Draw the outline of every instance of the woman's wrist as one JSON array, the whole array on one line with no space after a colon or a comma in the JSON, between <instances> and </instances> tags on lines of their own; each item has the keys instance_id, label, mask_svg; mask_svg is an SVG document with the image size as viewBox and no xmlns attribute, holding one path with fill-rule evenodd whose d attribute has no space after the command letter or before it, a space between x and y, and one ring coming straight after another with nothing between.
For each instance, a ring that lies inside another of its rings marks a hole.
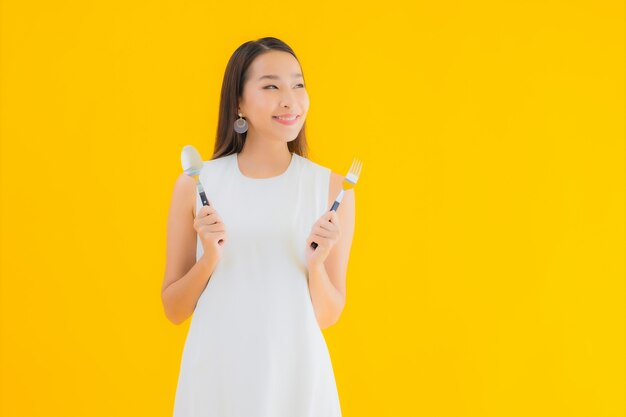
<instances>
[{"instance_id":1,"label":"woman's wrist","mask_svg":"<svg viewBox=\"0 0 626 417\"><path fill-rule=\"evenodd\" d=\"M309 262L307 266L309 271L314 270L321 270L325 267L323 262L312 261L314 262Z\"/></svg>"}]
</instances>

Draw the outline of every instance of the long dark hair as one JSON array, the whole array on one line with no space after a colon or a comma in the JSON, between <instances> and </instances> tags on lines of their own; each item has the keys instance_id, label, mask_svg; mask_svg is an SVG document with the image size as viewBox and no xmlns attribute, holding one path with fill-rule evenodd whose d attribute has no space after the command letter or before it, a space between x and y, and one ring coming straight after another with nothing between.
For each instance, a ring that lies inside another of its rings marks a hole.
<instances>
[{"instance_id":1,"label":"long dark hair","mask_svg":"<svg viewBox=\"0 0 626 417\"><path fill-rule=\"evenodd\" d=\"M265 37L260 39L247 42L238 47L231 57L226 67L221 92L216 140L212 159L240 152L243 148L247 133L240 134L234 131L234 123L238 116L238 99L242 96L244 84L248 76L247 69L256 57L272 50L278 50L290 53L299 61L292 49L285 42L273 37ZM306 158L308 151L305 129L307 125L305 121L297 137L292 141L288 142L288 150Z\"/></svg>"}]
</instances>

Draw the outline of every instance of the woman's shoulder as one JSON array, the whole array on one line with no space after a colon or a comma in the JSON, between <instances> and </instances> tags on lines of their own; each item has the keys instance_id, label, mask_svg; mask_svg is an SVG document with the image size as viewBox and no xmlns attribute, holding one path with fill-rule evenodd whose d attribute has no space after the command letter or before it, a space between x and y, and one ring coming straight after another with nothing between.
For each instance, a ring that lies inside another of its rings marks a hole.
<instances>
[{"instance_id":1,"label":"woman's shoulder","mask_svg":"<svg viewBox=\"0 0 626 417\"><path fill-rule=\"evenodd\" d=\"M332 171L327 167L307 157L299 155L294 152L294 157L298 158L303 166L308 169L312 171L320 174L324 174L328 175L328 173Z\"/></svg>"},{"instance_id":2,"label":"woman's shoulder","mask_svg":"<svg viewBox=\"0 0 626 417\"><path fill-rule=\"evenodd\" d=\"M203 161L202 171L206 173L211 172L215 172L226 168L234 156L235 158L235 154L224 155L219 157Z\"/></svg>"},{"instance_id":3,"label":"woman's shoulder","mask_svg":"<svg viewBox=\"0 0 626 417\"><path fill-rule=\"evenodd\" d=\"M204 165L211 166L218 166L227 163L227 161L233 158L236 154L232 153L234 154L223 155L218 157L203 161Z\"/></svg>"},{"instance_id":4,"label":"woman's shoulder","mask_svg":"<svg viewBox=\"0 0 626 417\"><path fill-rule=\"evenodd\" d=\"M316 162L308 158L297 155L300 157L304 164L308 166L312 171L316 172L324 179L328 181L329 197L329 202L333 202L334 198L339 192L342 188L344 177L339 173L333 172L330 168L326 166L321 163Z\"/></svg>"}]
</instances>

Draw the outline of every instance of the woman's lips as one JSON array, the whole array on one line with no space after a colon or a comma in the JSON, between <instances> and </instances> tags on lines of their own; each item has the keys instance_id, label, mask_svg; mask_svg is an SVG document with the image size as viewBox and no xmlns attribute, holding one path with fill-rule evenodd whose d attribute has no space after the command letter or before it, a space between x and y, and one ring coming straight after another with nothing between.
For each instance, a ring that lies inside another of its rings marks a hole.
<instances>
[{"instance_id":1,"label":"woman's lips","mask_svg":"<svg viewBox=\"0 0 626 417\"><path fill-rule=\"evenodd\" d=\"M275 116L273 116L273 119L282 124L287 125L292 125L297 123L300 117L299 115L292 120L283 120L279 119Z\"/></svg>"}]
</instances>

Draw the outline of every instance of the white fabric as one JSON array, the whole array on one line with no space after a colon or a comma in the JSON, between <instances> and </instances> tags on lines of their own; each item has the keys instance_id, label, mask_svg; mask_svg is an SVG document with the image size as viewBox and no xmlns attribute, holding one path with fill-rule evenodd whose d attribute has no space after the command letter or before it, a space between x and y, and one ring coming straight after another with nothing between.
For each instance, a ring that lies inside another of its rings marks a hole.
<instances>
[{"instance_id":1,"label":"white fabric","mask_svg":"<svg viewBox=\"0 0 626 417\"><path fill-rule=\"evenodd\" d=\"M204 162L199 179L203 185L210 204L217 210L225 225L227 237L222 256L196 306L183 350L174 408L174 417L341 417L341 409L332 365L325 339L316 319L308 287L308 272L305 259L306 240L315 221L329 209L328 201L330 170L292 152L291 164L283 174L271 178L257 179L243 176L237 162L237 153ZM203 247L198 237L196 259L202 255ZM196 213L203 206L198 194L196 201Z\"/></svg>"}]
</instances>

